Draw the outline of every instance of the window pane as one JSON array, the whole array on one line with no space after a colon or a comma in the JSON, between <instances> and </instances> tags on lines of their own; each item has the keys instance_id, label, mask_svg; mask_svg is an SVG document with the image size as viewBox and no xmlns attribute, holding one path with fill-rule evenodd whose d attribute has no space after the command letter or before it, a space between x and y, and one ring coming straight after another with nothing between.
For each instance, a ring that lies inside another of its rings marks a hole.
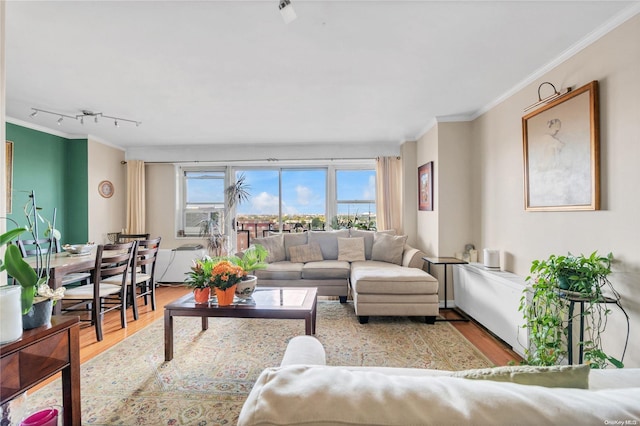
<instances>
[{"instance_id":1,"label":"window pane","mask_svg":"<svg viewBox=\"0 0 640 426\"><path fill-rule=\"evenodd\" d=\"M186 182L186 203L191 204L195 203L200 204L224 204L224 172L185 172Z\"/></svg>"},{"instance_id":2,"label":"window pane","mask_svg":"<svg viewBox=\"0 0 640 426\"><path fill-rule=\"evenodd\" d=\"M375 201L375 170L336 170L336 191L338 201Z\"/></svg>"},{"instance_id":3,"label":"window pane","mask_svg":"<svg viewBox=\"0 0 640 426\"><path fill-rule=\"evenodd\" d=\"M248 200L240 204L236 204L237 218L237 249L243 249L248 247L249 241L256 237L262 237L269 229L278 230L279 208L279 172L276 170L245 170L238 172L237 176L244 174L246 183L250 194Z\"/></svg>"},{"instance_id":4,"label":"window pane","mask_svg":"<svg viewBox=\"0 0 640 426\"><path fill-rule=\"evenodd\" d=\"M339 229L351 227L365 229L375 229L376 223L376 205L373 203L337 203L338 213L337 218L333 220L332 227L335 229Z\"/></svg>"},{"instance_id":5,"label":"window pane","mask_svg":"<svg viewBox=\"0 0 640 426\"><path fill-rule=\"evenodd\" d=\"M325 169L309 170L282 170L282 205L283 221L286 225L285 228L300 226L305 229L322 229L325 222L326 200L326 181L327 173Z\"/></svg>"}]
</instances>

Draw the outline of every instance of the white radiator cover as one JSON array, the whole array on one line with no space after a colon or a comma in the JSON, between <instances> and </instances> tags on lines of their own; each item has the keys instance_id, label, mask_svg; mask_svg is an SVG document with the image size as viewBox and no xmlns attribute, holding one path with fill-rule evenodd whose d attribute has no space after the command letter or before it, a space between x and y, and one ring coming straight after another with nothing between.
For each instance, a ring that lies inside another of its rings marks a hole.
<instances>
[{"instance_id":1,"label":"white radiator cover","mask_svg":"<svg viewBox=\"0 0 640 426\"><path fill-rule=\"evenodd\" d=\"M521 313L518 309L526 283L523 277L512 273L486 269L480 262L461 265L454 265L453 271L454 275L453 283L456 306L462 310L512 347L514 351L524 356L524 349L528 343L527 329L522 328L524 321Z\"/></svg>"},{"instance_id":2,"label":"white radiator cover","mask_svg":"<svg viewBox=\"0 0 640 426\"><path fill-rule=\"evenodd\" d=\"M155 278L156 282L176 283L180 283L184 282L186 275L190 270L193 260L201 258L208 254L206 249L192 250L160 249L158 252L158 257L156 261L155 274Z\"/></svg>"}]
</instances>

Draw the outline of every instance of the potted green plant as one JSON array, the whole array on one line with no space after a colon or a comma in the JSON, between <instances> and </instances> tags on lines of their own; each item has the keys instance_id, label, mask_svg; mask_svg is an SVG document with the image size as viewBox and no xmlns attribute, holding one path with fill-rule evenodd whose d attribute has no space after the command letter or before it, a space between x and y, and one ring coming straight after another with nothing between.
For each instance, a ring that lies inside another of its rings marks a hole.
<instances>
[{"instance_id":1,"label":"potted green plant","mask_svg":"<svg viewBox=\"0 0 640 426\"><path fill-rule=\"evenodd\" d=\"M197 259L193 261L193 265L187 275L188 275L185 280L185 284L193 289L195 302L198 303L207 303L210 297L212 269L214 265L209 257L206 257L202 259Z\"/></svg>"},{"instance_id":2,"label":"potted green plant","mask_svg":"<svg viewBox=\"0 0 640 426\"><path fill-rule=\"evenodd\" d=\"M241 256L232 256L228 259L236 265L242 268L247 273L237 285L236 290L236 296L242 299L247 299L251 297L257 285L258 278L254 275L248 274L254 271L267 268L267 263L265 263L269 253L265 247L259 244L256 244L251 246L243 252Z\"/></svg>"},{"instance_id":3,"label":"potted green plant","mask_svg":"<svg viewBox=\"0 0 640 426\"><path fill-rule=\"evenodd\" d=\"M219 222L219 212L215 212L209 217L199 222L199 236L205 239L207 248L212 255L219 256L225 254L226 250L227 236L220 231Z\"/></svg>"},{"instance_id":4,"label":"potted green plant","mask_svg":"<svg viewBox=\"0 0 640 426\"><path fill-rule=\"evenodd\" d=\"M250 196L250 191L249 193L250 185L246 181L246 177L242 172L238 177L236 181L225 189L225 193L227 200L228 208L231 209L235 206L236 203L240 204L241 203L248 200Z\"/></svg>"},{"instance_id":5,"label":"potted green plant","mask_svg":"<svg viewBox=\"0 0 640 426\"><path fill-rule=\"evenodd\" d=\"M521 297L519 309L523 314L525 325L529 332L529 344L525 351L526 363L532 365L554 365L563 361L567 355L568 323L582 315L589 326L585 329L584 339L577 343L582 347L585 362L590 364L592 368L604 368L609 364L619 367L623 367L622 361L608 355L602 349L601 335L605 332L607 323L606 318L610 311L604 302L603 288L607 288L609 295L609 301L614 301L622 309L619 303L619 296L608 279L611 269L612 253L602 257L595 252L589 256L569 254L565 256L550 255L547 259L533 261L530 270L531 275L525 279L530 284ZM584 304L584 311L569 319L569 306L572 301Z\"/></svg>"}]
</instances>

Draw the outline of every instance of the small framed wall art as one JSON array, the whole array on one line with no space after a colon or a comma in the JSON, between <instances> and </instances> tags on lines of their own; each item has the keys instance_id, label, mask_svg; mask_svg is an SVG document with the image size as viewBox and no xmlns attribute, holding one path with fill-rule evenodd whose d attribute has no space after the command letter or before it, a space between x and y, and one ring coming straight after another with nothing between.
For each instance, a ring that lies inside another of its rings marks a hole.
<instances>
[{"instance_id":1,"label":"small framed wall art","mask_svg":"<svg viewBox=\"0 0 640 426\"><path fill-rule=\"evenodd\" d=\"M599 121L598 82L593 81L558 98L526 115L522 119L523 134L525 211L535 211L597 210L600 208Z\"/></svg>"},{"instance_id":2,"label":"small framed wall art","mask_svg":"<svg viewBox=\"0 0 640 426\"><path fill-rule=\"evenodd\" d=\"M420 211L433 211L433 172L434 162L432 161L423 165L418 168L418 206Z\"/></svg>"},{"instance_id":3,"label":"small framed wall art","mask_svg":"<svg viewBox=\"0 0 640 426\"><path fill-rule=\"evenodd\" d=\"M108 180L104 180L100 182L98 186L98 190L101 196L105 198L109 198L113 196L114 192L114 188L113 184L109 181Z\"/></svg>"}]
</instances>

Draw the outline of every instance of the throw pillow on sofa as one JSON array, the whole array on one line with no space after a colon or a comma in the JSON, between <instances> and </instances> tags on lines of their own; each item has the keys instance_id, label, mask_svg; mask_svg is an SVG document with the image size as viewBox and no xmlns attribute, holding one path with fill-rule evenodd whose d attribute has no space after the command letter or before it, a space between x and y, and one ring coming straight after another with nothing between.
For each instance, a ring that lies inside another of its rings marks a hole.
<instances>
[{"instance_id":1,"label":"throw pillow on sofa","mask_svg":"<svg viewBox=\"0 0 640 426\"><path fill-rule=\"evenodd\" d=\"M589 365L584 365L541 366L509 366L469 370L456 372L451 376L470 379L481 380L489 380L503 382L511 382L526 385L532 385L548 387L576 388L583 389L588 389L588 380L590 369Z\"/></svg>"},{"instance_id":2,"label":"throw pillow on sofa","mask_svg":"<svg viewBox=\"0 0 640 426\"><path fill-rule=\"evenodd\" d=\"M290 248L290 256L291 262L296 263L304 263L316 261L320 261L324 260L319 244L311 243L310 244L295 246Z\"/></svg>"},{"instance_id":3,"label":"throw pillow on sofa","mask_svg":"<svg viewBox=\"0 0 640 426\"><path fill-rule=\"evenodd\" d=\"M268 252L268 256L265 261L268 263L283 261L285 260L285 251L284 242L282 234L278 234L280 235L276 235L263 238L256 238L252 239L252 244L261 244Z\"/></svg>"},{"instance_id":4,"label":"throw pillow on sofa","mask_svg":"<svg viewBox=\"0 0 640 426\"><path fill-rule=\"evenodd\" d=\"M372 260L379 261L401 265L404 248L407 239L407 235L397 236L389 235L382 233L376 233L374 237L374 241L372 249Z\"/></svg>"},{"instance_id":5,"label":"throw pillow on sofa","mask_svg":"<svg viewBox=\"0 0 640 426\"><path fill-rule=\"evenodd\" d=\"M297 246L302 245L306 245L308 242L307 236L308 232L304 232L302 233L286 233L283 235L286 260L290 260L290 252L291 248Z\"/></svg>"},{"instance_id":6,"label":"throw pillow on sofa","mask_svg":"<svg viewBox=\"0 0 640 426\"><path fill-rule=\"evenodd\" d=\"M365 245L364 238L360 237L361 238L355 237L357 238L338 238L338 260L341 261L353 262L358 261L365 261Z\"/></svg>"},{"instance_id":7,"label":"throw pillow on sofa","mask_svg":"<svg viewBox=\"0 0 640 426\"><path fill-rule=\"evenodd\" d=\"M338 238L349 238L349 230L345 229L344 230L322 231L309 231L305 233L308 234L308 240L309 244L316 243L320 245L324 260L338 260Z\"/></svg>"},{"instance_id":8,"label":"throw pillow on sofa","mask_svg":"<svg viewBox=\"0 0 640 426\"><path fill-rule=\"evenodd\" d=\"M396 231L392 229L388 230L376 231L362 230L354 228L350 228L349 233L350 237L361 237L364 239L365 253L365 260L372 260L372 248L374 240L375 233L383 233L391 235L396 235Z\"/></svg>"}]
</instances>

